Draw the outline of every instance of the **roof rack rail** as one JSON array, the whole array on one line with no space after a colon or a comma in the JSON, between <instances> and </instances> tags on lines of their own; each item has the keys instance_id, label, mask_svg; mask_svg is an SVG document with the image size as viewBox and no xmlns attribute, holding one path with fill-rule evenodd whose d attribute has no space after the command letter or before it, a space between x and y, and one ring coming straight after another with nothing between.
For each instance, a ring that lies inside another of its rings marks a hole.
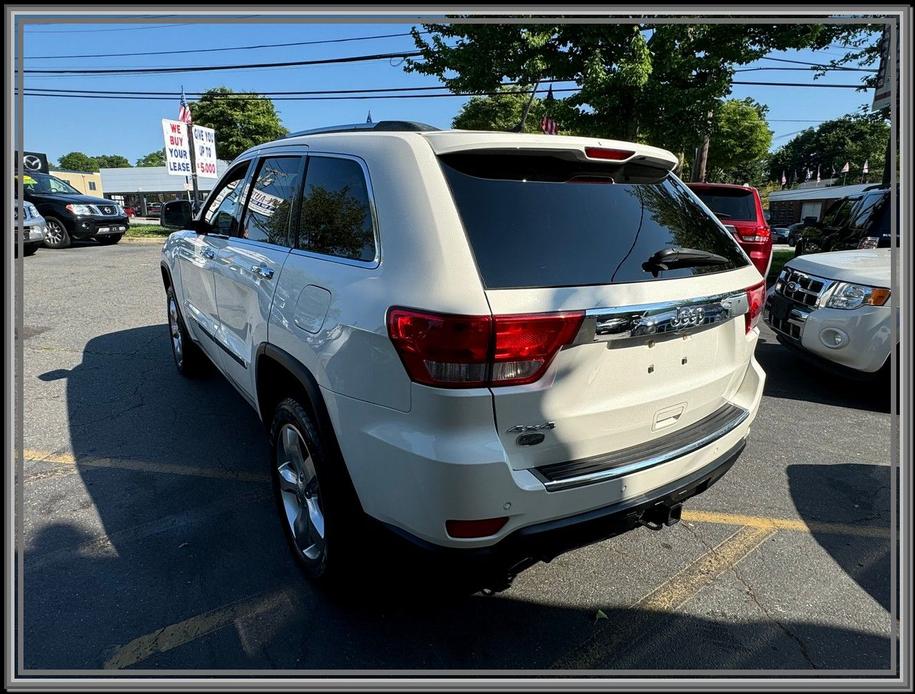
<instances>
[{"instance_id":1,"label":"roof rack rail","mask_svg":"<svg viewBox=\"0 0 915 694\"><path fill-rule=\"evenodd\" d=\"M413 132L436 131L441 129L427 124L413 121L387 120L374 123L360 123L331 126L289 133L286 138L317 134L357 131L392 131Z\"/></svg>"}]
</instances>

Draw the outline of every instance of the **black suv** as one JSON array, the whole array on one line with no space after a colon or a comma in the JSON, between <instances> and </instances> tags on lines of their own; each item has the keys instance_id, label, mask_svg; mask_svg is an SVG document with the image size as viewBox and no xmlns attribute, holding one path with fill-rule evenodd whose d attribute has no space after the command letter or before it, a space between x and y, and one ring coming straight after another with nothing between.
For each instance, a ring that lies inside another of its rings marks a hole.
<instances>
[{"instance_id":1,"label":"black suv","mask_svg":"<svg viewBox=\"0 0 915 694\"><path fill-rule=\"evenodd\" d=\"M795 247L795 255L861 248L881 248L890 246L890 216L889 191L886 187L867 190L862 194L847 197L837 201L829 208L821 221L812 221L800 229Z\"/></svg>"},{"instance_id":2,"label":"black suv","mask_svg":"<svg viewBox=\"0 0 915 694\"><path fill-rule=\"evenodd\" d=\"M51 248L66 248L74 240L96 239L102 244L113 244L118 242L129 227L128 217L122 207L110 200L84 195L64 181L44 173L30 172L23 176L24 199L35 205L47 223L44 245Z\"/></svg>"}]
</instances>

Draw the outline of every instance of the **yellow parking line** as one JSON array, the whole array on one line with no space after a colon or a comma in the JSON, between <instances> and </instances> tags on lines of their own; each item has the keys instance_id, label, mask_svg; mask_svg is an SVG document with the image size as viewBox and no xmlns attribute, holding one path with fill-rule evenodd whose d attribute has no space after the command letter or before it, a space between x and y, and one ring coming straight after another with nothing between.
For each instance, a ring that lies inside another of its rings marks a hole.
<instances>
[{"instance_id":1,"label":"yellow parking line","mask_svg":"<svg viewBox=\"0 0 915 694\"><path fill-rule=\"evenodd\" d=\"M831 534L869 537L890 538L890 529L886 527L861 526L838 523L813 521L809 522L798 519L793 519L762 517L697 510L684 510L682 514L682 519L690 522L744 526L764 529L769 528L805 533Z\"/></svg>"},{"instance_id":2,"label":"yellow parking line","mask_svg":"<svg viewBox=\"0 0 915 694\"><path fill-rule=\"evenodd\" d=\"M192 476L215 479L220 479L249 482L269 482L269 475L217 469L212 469L192 466L150 463L133 460L98 457L83 457L77 458L70 454L64 453L56 453L31 449L24 449L24 460L31 462L43 462L83 467L105 468L129 470L143 472Z\"/></svg>"},{"instance_id":3,"label":"yellow parking line","mask_svg":"<svg viewBox=\"0 0 915 694\"><path fill-rule=\"evenodd\" d=\"M741 528L639 600L630 609L650 611L671 611L683 605L705 587L726 571L732 568L776 532L776 528L747 526ZM584 669L593 668L611 653L617 633L614 629L605 627L553 663L552 669ZM637 624L628 624L622 628L637 628Z\"/></svg>"},{"instance_id":4,"label":"yellow parking line","mask_svg":"<svg viewBox=\"0 0 915 694\"><path fill-rule=\"evenodd\" d=\"M158 653L166 652L214 632L241 617L247 617L268 610L287 598L285 590L279 590L239 601L168 626L138 638L119 648L104 664L104 669L120 669L132 666Z\"/></svg>"}]
</instances>

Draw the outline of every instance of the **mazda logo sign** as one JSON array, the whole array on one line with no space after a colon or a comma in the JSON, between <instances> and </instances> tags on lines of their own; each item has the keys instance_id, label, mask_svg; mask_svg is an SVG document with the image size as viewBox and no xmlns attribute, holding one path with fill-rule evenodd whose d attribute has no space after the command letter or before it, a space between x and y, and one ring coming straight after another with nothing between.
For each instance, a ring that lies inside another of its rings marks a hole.
<instances>
[{"instance_id":1,"label":"mazda logo sign","mask_svg":"<svg viewBox=\"0 0 915 694\"><path fill-rule=\"evenodd\" d=\"M42 167L42 161L38 156L34 155L26 155L23 157L23 161L24 167L28 170L40 170Z\"/></svg>"}]
</instances>

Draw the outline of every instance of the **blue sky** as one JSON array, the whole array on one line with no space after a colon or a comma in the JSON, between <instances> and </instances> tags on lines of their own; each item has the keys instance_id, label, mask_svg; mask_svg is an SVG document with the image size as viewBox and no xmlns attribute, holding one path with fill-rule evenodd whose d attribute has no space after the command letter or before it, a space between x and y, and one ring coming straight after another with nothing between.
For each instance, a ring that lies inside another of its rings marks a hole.
<instances>
[{"instance_id":1,"label":"blue sky","mask_svg":"<svg viewBox=\"0 0 915 694\"><path fill-rule=\"evenodd\" d=\"M27 69L134 67L220 64L306 60L414 49L410 36L319 45L193 54L91 58L50 59L67 54L122 53L232 47L257 44L324 40L408 32L411 24L321 24L299 23L259 24L177 24L174 15L158 24L58 24L26 25L24 51ZM122 154L132 161L162 146L160 119L177 117L178 102L25 97L25 144L28 151L46 152L52 160L73 150L90 154ZM435 78L409 73L387 60L366 63L177 74L117 76L26 76L26 88L43 88L148 91L186 90L196 92L223 85L236 90L272 91L436 86ZM362 121L370 109L374 120L408 118L447 128L466 97L424 99L379 99L323 101L274 101L284 125L291 130ZM769 107L768 117L775 137L773 148L790 141L790 134L869 105L873 93L842 89L820 89L734 85L732 97L751 97ZM737 74L737 80L815 83L811 72L762 70ZM843 53L835 47L820 52L796 51L771 53L771 57L824 62ZM831 73L816 83L858 84L863 73ZM761 61L745 67L800 67L768 61Z\"/></svg>"}]
</instances>

